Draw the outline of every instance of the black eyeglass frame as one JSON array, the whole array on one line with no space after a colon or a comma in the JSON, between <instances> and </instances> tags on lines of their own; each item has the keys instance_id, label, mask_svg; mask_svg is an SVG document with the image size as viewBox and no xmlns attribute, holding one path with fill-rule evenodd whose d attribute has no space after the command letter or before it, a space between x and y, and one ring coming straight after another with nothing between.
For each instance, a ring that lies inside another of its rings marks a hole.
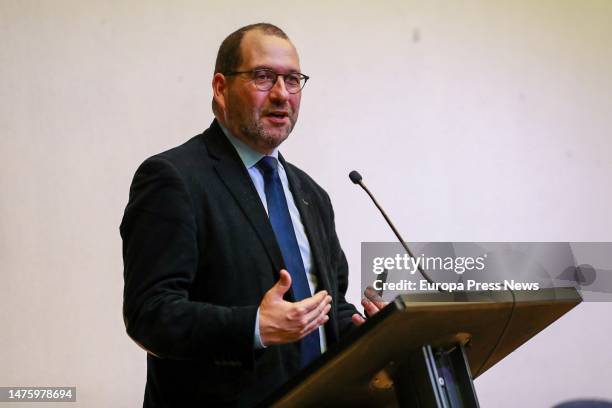
<instances>
[{"instance_id":1,"label":"black eyeglass frame","mask_svg":"<svg viewBox=\"0 0 612 408\"><path fill-rule=\"evenodd\" d=\"M305 86L310 77L302 73L298 72L293 72L286 74L277 73L273 70L266 68L258 68L247 71L232 71L222 74L228 76L234 76L242 74L249 74L252 76L252 80L255 82L254 73L264 71L273 74L275 78L270 88L266 89L262 89L255 83L256 88L261 91L268 91L272 89L275 85L278 80L279 76L283 77L283 81L285 81L285 77L291 75L296 75L300 77L300 83L303 78L303 83L297 91L293 92L286 90L291 94L296 94L300 93ZM285 85L286 88L286 82Z\"/></svg>"}]
</instances>

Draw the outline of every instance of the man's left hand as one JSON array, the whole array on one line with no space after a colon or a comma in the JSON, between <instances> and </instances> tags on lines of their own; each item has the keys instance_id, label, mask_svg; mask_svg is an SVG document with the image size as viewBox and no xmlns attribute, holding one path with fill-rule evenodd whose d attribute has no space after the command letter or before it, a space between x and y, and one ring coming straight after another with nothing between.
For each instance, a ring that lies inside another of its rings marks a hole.
<instances>
[{"instance_id":1,"label":"man's left hand","mask_svg":"<svg viewBox=\"0 0 612 408\"><path fill-rule=\"evenodd\" d=\"M375 289L369 286L368 286L364 292L365 297L361 301L361 303L364 308L365 313L367 317L370 317L377 313L389 303L384 301ZM364 323L367 320L358 314L353 314L352 319L353 323L358 326Z\"/></svg>"}]
</instances>

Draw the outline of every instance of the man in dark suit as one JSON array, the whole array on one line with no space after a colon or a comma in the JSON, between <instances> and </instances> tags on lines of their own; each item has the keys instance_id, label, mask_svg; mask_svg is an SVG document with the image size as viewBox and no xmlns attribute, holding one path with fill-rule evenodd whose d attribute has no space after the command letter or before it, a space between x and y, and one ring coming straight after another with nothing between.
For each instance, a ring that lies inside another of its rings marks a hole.
<instances>
[{"instance_id":1,"label":"man in dark suit","mask_svg":"<svg viewBox=\"0 0 612 408\"><path fill-rule=\"evenodd\" d=\"M333 211L328 195L307 174L284 160L277 147L287 138L297 120L302 88L308 78L301 73L296 49L282 30L269 24L258 24L241 28L226 38L219 49L212 86L215 118L209 129L178 147L145 160L135 174L121 227L124 261L124 319L129 336L149 353L144 407L168 407L253 405L313 360L363 319L344 298L348 283L347 262L336 236ZM376 307L365 301L366 312L375 313Z\"/></svg>"}]
</instances>

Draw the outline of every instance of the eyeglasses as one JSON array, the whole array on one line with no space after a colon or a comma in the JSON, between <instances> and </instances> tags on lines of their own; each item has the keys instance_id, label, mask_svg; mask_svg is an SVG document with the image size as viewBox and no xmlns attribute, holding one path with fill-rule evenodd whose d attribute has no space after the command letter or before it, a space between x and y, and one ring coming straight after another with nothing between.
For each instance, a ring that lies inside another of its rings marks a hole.
<instances>
[{"instance_id":1,"label":"eyeglasses","mask_svg":"<svg viewBox=\"0 0 612 408\"><path fill-rule=\"evenodd\" d=\"M241 74L249 74L257 89L261 91L268 91L273 88L276 83L279 76L283 77L285 87L290 94L297 94L302 90L309 78L310 77L298 72L285 74L281 74L269 69L262 68L249 71L234 71L223 74L226 76L233 76Z\"/></svg>"}]
</instances>

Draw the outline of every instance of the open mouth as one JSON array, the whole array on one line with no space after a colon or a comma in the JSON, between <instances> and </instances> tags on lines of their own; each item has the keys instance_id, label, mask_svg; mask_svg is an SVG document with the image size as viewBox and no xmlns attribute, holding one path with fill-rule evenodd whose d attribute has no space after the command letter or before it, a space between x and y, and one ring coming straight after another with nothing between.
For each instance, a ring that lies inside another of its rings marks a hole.
<instances>
[{"instance_id":1,"label":"open mouth","mask_svg":"<svg viewBox=\"0 0 612 408\"><path fill-rule=\"evenodd\" d=\"M288 115L288 114L284 112L272 112L267 115L274 118L282 119L289 116Z\"/></svg>"},{"instance_id":2,"label":"open mouth","mask_svg":"<svg viewBox=\"0 0 612 408\"><path fill-rule=\"evenodd\" d=\"M266 114L265 116L271 124L276 125L281 125L285 126L288 122L289 120L289 116L288 112L280 111L274 111Z\"/></svg>"}]
</instances>

